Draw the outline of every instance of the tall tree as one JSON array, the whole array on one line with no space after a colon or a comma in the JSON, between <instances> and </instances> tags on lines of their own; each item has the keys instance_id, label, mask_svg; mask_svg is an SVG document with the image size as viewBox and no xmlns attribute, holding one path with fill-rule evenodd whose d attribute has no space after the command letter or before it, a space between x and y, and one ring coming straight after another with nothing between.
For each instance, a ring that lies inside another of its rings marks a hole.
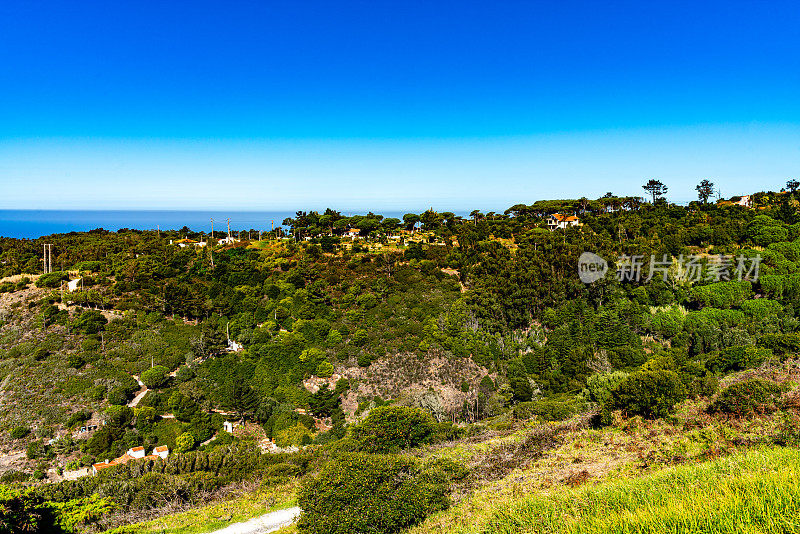
<instances>
[{"instance_id":1,"label":"tall tree","mask_svg":"<svg viewBox=\"0 0 800 534\"><path fill-rule=\"evenodd\" d=\"M257 394L250 385L244 383L237 377L231 377L224 383L222 394L222 403L223 407L236 413L239 418L243 420L254 413L259 403L259 399Z\"/></svg>"},{"instance_id":2,"label":"tall tree","mask_svg":"<svg viewBox=\"0 0 800 534\"><path fill-rule=\"evenodd\" d=\"M403 215L403 220L407 230L409 231L413 231L416 225L416 224L420 222L420 216L412 213L407 214Z\"/></svg>"},{"instance_id":3,"label":"tall tree","mask_svg":"<svg viewBox=\"0 0 800 534\"><path fill-rule=\"evenodd\" d=\"M714 183L707 179L703 179L696 187L698 194L699 199L705 204L714 192Z\"/></svg>"},{"instance_id":4,"label":"tall tree","mask_svg":"<svg viewBox=\"0 0 800 534\"><path fill-rule=\"evenodd\" d=\"M800 181L799 181L795 179L790 180L786 182L786 187L789 191L793 193L799 188L800 188Z\"/></svg>"},{"instance_id":5,"label":"tall tree","mask_svg":"<svg viewBox=\"0 0 800 534\"><path fill-rule=\"evenodd\" d=\"M642 186L644 190L648 192L652 196L652 200L654 205L658 199L663 197L668 191L668 187L660 181L655 179L650 179L646 184Z\"/></svg>"}]
</instances>

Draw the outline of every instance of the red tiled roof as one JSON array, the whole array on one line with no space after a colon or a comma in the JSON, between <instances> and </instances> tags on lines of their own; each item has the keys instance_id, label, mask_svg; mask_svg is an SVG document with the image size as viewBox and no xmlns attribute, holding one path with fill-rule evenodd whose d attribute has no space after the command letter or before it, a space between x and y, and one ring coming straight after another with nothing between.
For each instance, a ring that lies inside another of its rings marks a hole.
<instances>
[{"instance_id":1,"label":"red tiled roof","mask_svg":"<svg viewBox=\"0 0 800 534\"><path fill-rule=\"evenodd\" d=\"M555 214L551 214L551 217L557 220L562 222L566 222L577 221L578 217L573 215L569 216L564 215L559 213L553 213Z\"/></svg>"}]
</instances>

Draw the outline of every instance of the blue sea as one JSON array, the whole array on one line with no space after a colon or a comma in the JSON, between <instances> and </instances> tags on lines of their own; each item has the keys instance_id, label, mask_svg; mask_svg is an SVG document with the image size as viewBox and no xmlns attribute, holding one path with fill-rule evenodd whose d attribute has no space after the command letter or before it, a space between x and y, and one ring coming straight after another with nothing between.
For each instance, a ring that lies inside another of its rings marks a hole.
<instances>
[{"instance_id":1,"label":"blue sea","mask_svg":"<svg viewBox=\"0 0 800 534\"><path fill-rule=\"evenodd\" d=\"M215 231L226 231L226 219L230 218L231 230L235 231L252 229L266 231L271 230L273 222L277 228L285 218L294 217L296 212L284 211L182 211L158 210L0 210L0 236L33 239L47 235L77 231L85 231L101 228L112 232L124 228L143 230L154 230L160 227L161 230L180 229L185 226L194 231L210 231L212 217ZM403 212L379 212L384 216L402 218ZM355 215L349 213L343 215Z\"/></svg>"}]
</instances>

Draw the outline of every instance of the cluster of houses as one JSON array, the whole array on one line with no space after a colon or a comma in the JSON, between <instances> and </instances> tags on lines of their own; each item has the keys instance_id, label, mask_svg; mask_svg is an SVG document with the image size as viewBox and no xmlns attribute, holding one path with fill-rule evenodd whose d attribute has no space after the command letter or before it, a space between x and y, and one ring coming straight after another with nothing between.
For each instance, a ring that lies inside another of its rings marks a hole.
<instances>
[{"instance_id":1,"label":"cluster of houses","mask_svg":"<svg viewBox=\"0 0 800 534\"><path fill-rule=\"evenodd\" d=\"M207 242L203 241L198 241L186 238L175 241L170 240L170 244L174 244L182 248L193 246L198 248L207 246Z\"/></svg>"},{"instance_id":2,"label":"cluster of houses","mask_svg":"<svg viewBox=\"0 0 800 534\"><path fill-rule=\"evenodd\" d=\"M125 464L132 460L147 459L166 459L169 454L169 448L165 445L154 447L151 455L145 455L145 448L141 446L131 448L123 455L110 461L106 460L103 462L92 464L92 474L96 474L101 470L116 466Z\"/></svg>"}]
</instances>

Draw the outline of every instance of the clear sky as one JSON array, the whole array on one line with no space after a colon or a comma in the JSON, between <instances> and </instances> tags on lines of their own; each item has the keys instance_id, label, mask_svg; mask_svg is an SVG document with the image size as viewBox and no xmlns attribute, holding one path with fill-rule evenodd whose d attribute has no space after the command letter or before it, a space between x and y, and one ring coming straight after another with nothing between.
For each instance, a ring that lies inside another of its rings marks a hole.
<instances>
[{"instance_id":1,"label":"clear sky","mask_svg":"<svg viewBox=\"0 0 800 534\"><path fill-rule=\"evenodd\" d=\"M501 210L513 204L545 198L638 194L647 178L659 178L669 186L672 201L691 200L699 179L711 178L726 196L762 189L778 189L790 178L800 178L800 6L795 2L644 2L481 2L277 1L60 2L3 0L0 4L0 208L221 208L230 209L341 208L420 208Z\"/></svg>"}]
</instances>

